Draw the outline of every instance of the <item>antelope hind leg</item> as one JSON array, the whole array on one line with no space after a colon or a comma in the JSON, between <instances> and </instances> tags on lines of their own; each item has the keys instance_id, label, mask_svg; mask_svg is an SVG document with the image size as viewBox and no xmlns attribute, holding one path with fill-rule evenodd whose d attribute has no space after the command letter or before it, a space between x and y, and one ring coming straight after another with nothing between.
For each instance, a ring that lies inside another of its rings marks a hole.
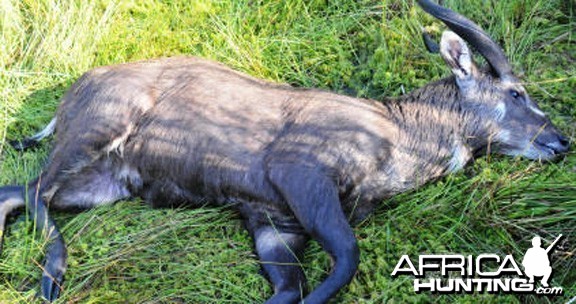
<instances>
[{"instance_id":1,"label":"antelope hind leg","mask_svg":"<svg viewBox=\"0 0 576 304\"><path fill-rule=\"evenodd\" d=\"M5 228L5 222L8 215L14 210L21 207L25 206L24 193L24 187L20 186L5 186L0 188L0 254L2 251L3 239Z\"/></svg>"}]
</instances>

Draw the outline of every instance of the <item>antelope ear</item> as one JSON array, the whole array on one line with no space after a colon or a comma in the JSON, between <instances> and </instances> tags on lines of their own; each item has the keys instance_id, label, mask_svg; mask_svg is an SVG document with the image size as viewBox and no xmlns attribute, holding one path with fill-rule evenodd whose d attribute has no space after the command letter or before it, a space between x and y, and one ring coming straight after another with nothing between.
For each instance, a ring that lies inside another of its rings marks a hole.
<instances>
[{"instance_id":1,"label":"antelope ear","mask_svg":"<svg viewBox=\"0 0 576 304\"><path fill-rule=\"evenodd\" d=\"M464 40L452 31L445 31L442 36L440 44L440 52L445 61L450 67L456 78L458 84L461 88L469 85L474 82L474 75L476 72L476 67L473 61L471 53Z\"/></svg>"}]
</instances>

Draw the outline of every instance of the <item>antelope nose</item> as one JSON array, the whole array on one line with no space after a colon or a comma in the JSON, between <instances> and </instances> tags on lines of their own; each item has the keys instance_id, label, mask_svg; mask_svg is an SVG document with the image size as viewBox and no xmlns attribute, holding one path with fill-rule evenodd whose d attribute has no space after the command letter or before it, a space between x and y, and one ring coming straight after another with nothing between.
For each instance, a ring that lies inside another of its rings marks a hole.
<instances>
[{"instance_id":1,"label":"antelope nose","mask_svg":"<svg viewBox=\"0 0 576 304\"><path fill-rule=\"evenodd\" d=\"M565 153L569 150L570 144L570 142L568 138L560 134L558 135L557 136L557 140L547 144L546 146L551 149L557 154Z\"/></svg>"}]
</instances>

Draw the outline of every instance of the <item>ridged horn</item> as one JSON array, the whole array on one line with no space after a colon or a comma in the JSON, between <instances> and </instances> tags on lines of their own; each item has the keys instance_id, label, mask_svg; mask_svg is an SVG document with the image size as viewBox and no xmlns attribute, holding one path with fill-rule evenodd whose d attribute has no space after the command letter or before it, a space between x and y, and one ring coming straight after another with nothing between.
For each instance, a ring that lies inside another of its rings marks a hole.
<instances>
[{"instance_id":1,"label":"ridged horn","mask_svg":"<svg viewBox=\"0 0 576 304\"><path fill-rule=\"evenodd\" d=\"M473 22L461 15L451 10L436 4L431 1L423 0L417 0L418 4L429 14L442 21L453 31L465 40L477 50L487 61L493 70L501 79L512 75L512 69L501 47L491 39L489 35Z\"/></svg>"}]
</instances>

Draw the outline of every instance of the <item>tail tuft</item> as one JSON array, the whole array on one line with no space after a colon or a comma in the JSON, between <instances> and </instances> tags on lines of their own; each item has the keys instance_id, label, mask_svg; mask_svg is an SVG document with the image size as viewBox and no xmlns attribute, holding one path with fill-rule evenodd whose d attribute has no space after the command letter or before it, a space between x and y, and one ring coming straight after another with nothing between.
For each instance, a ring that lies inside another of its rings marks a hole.
<instances>
[{"instance_id":1,"label":"tail tuft","mask_svg":"<svg viewBox=\"0 0 576 304\"><path fill-rule=\"evenodd\" d=\"M33 136L20 140L13 140L8 143L16 150L19 151L24 151L24 150L38 146L41 140L49 136L54 133L56 125L56 117L54 117L46 127L41 131Z\"/></svg>"},{"instance_id":2,"label":"tail tuft","mask_svg":"<svg viewBox=\"0 0 576 304\"><path fill-rule=\"evenodd\" d=\"M22 151L38 146L39 142L40 141L29 138L24 138L26 139L19 140L15 140L9 141L9 143L14 149L18 151Z\"/></svg>"}]
</instances>

